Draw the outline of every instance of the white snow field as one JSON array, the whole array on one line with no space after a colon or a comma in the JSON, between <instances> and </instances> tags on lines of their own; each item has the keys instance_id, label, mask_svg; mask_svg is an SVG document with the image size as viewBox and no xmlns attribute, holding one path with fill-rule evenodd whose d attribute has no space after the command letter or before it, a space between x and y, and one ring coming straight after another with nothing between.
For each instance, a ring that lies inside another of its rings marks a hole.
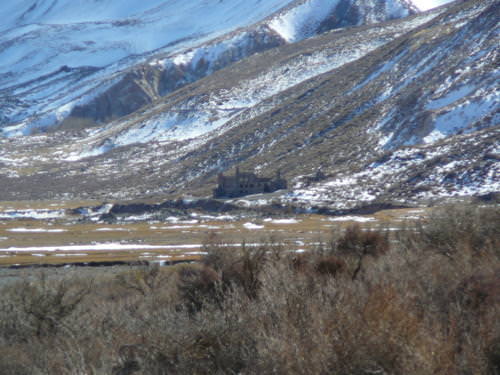
<instances>
[{"instance_id":1,"label":"white snow field","mask_svg":"<svg viewBox=\"0 0 500 375\"><path fill-rule=\"evenodd\" d=\"M2 49L0 55L0 78L2 73L8 73L12 75L10 79L0 79L0 87L10 86L14 82L20 83L44 74L50 73L65 65L72 67L81 66L93 66L102 67L114 63L127 56L140 54L170 45L165 51L176 49L181 42L184 47L189 47L185 40L199 41L214 38L227 32L256 22L291 2L293 0L233 0L229 1L169 0L152 0L140 2L133 0L76 1L72 0L3 0L0 6L0 16L2 20L0 43L10 41L9 45Z\"/></svg>"}]
</instances>

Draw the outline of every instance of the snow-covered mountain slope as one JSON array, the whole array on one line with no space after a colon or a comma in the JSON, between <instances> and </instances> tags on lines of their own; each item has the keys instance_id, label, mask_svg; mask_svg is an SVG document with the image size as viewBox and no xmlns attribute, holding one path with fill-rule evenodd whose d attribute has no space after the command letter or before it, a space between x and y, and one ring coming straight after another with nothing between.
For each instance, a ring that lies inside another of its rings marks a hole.
<instances>
[{"instance_id":1,"label":"snow-covered mountain slope","mask_svg":"<svg viewBox=\"0 0 500 375\"><path fill-rule=\"evenodd\" d=\"M500 159L499 148L500 104L498 55L500 6L494 2L469 2L457 5L419 29L381 47L356 63L342 68L306 85L296 91L310 94L286 108L281 113L301 114L297 121L291 116L274 116L264 122L281 124L247 147L247 165L257 165L262 170L279 168L295 170L291 175L311 174L319 165L328 175L328 179L305 187L298 177L296 189L284 200L307 206L319 202L339 208L347 208L361 202L392 201L407 202L412 199L427 199L431 197L483 194L500 190ZM331 102L318 107L327 92ZM291 160L300 160L300 165L290 167ZM297 143L296 139L304 139L303 143Z\"/></svg>"},{"instance_id":2,"label":"snow-covered mountain slope","mask_svg":"<svg viewBox=\"0 0 500 375\"><path fill-rule=\"evenodd\" d=\"M192 47L236 29L250 25L280 9L293 0L249 1L174 1L156 0L145 2L108 0L104 1L27 0L20 2L16 0L2 1L0 8L3 29L0 39L0 93L3 117L8 119L8 123L22 123L17 127L23 130L27 127L51 125L64 118L69 112L75 100L79 103L86 102L113 84L117 73L143 61L153 52L171 53L176 50ZM46 112L46 116L32 117L38 112ZM39 123L29 125L34 121Z\"/></svg>"},{"instance_id":3,"label":"snow-covered mountain slope","mask_svg":"<svg viewBox=\"0 0 500 375\"><path fill-rule=\"evenodd\" d=\"M115 0L78 2L61 0L54 1L26 0L21 3L11 0L0 4L0 14L6 19L0 39L0 123L4 135L28 134L62 123L69 115L73 121L65 122L64 127L80 127L126 115L172 91L252 54L284 43L297 41L328 29L350 25L371 24L408 15L415 12L414 8L403 0L350 0L194 1L153 1L142 4L119 2Z\"/></svg>"},{"instance_id":4,"label":"snow-covered mountain slope","mask_svg":"<svg viewBox=\"0 0 500 375\"><path fill-rule=\"evenodd\" d=\"M498 127L471 134L457 136L440 142L397 149L367 163L360 169L354 171L348 170L339 171L323 181L310 184L306 175L295 177L294 189L283 197L283 201L296 206L307 208L314 206L319 207L332 207L336 209L348 209L365 204L389 203L406 205L431 202L437 199L453 197L478 196L500 191L500 129Z\"/></svg>"},{"instance_id":5,"label":"snow-covered mountain slope","mask_svg":"<svg viewBox=\"0 0 500 375\"><path fill-rule=\"evenodd\" d=\"M85 139L80 142L82 149L70 155L70 160L75 160L109 151L113 148L136 143L145 143L153 141L181 141L203 136L194 142L190 142L191 148L195 142L204 142L257 116L284 101L284 98L275 95L311 78L358 59L382 45L437 16L441 11L436 11L431 13L406 19L396 24L386 24L368 29L361 29L355 32L337 32L303 42L299 45L289 46L259 54L240 64L236 64L222 73L213 75L172 95L168 96L162 101L140 113L112 123L101 130L94 131L91 137ZM297 46L302 51L297 55Z\"/></svg>"},{"instance_id":6,"label":"snow-covered mountain slope","mask_svg":"<svg viewBox=\"0 0 500 375\"><path fill-rule=\"evenodd\" d=\"M164 47L168 51L191 46L185 42L191 40L191 45L205 39L214 38L237 28L250 25L266 17L293 0L277 0L261 1L252 0L212 1L177 1L151 0L146 2L105 0L76 1L64 0L5 0L0 7L0 15L2 19L2 73L9 75L1 81L1 87L5 87L14 81L20 83L57 71L62 66L79 67L86 66L103 67L117 62L126 57L143 54Z\"/></svg>"},{"instance_id":7,"label":"snow-covered mountain slope","mask_svg":"<svg viewBox=\"0 0 500 375\"><path fill-rule=\"evenodd\" d=\"M58 132L21 137L0 138L0 183L7 188L0 192L0 199L24 199L38 197L123 199L150 196L162 197L182 194L205 195L214 187L216 173L237 167L271 176L279 168L290 181L291 190L272 195L274 200L305 208L316 205L344 209L358 205L389 202L408 203L442 196L482 194L500 190L498 59L499 31L497 23L499 8L495 0L470 0L406 18L330 31L308 38L307 23L294 22L302 33L298 41L284 37L299 33L279 34L269 26L309 2L293 2L262 21L190 49L170 54L150 55L145 61L113 76L117 80L99 86L100 92L84 105L74 107ZM145 98L137 111L92 128L75 131L67 130L76 125L78 110L84 127L94 120L83 116L120 103L140 99ZM318 25L315 12L308 7L312 28L319 31L341 21L327 18ZM319 182L309 178L320 167L327 177ZM249 47L239 48L253 41L260 41Z\"/></svg>"}]
</instances>

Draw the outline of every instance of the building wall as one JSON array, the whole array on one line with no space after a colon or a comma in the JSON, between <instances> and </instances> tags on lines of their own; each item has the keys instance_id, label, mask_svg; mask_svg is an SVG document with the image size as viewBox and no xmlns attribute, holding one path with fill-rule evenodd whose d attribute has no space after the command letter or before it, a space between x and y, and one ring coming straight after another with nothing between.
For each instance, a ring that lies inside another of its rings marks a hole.
<instances>
[{"instance_id":1,"label":"building wall","mask_svg":"<svg viewBox=\"0 0 500 375\"><path fill-rule=\"evenodd\" d=\"M218 187L214 191L214 197L235 197L259 193L272 192L277 190L286 188L287 186L286 180L279 178L261 178L252 173L241 173L237 170L235 176L229 176L219 175L218 180Z\"/></svg>"}]
</instances>

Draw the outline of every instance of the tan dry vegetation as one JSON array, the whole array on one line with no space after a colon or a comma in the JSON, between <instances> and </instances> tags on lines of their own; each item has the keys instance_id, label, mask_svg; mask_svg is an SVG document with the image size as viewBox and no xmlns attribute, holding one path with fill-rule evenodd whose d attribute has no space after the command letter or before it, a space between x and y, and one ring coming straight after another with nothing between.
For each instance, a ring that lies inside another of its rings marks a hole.
<instances>
[{"instance_id":1,"label":"tan dry vegetation","mask_svg":"<svg viewBox=\"0 0 500 375\"><path fill-rule=\"evenodd\" d=\"M189 261L196 261L200 259L199 255L189 255L184 254L180 251L168 251L148 250L147 255L143 255L146 251L132 250L128 251L92 251L83 256L82 252L76 252L72 253L59 251L54 253L47 253L42 256L30 254L17 254L0 259L0 266L25 265L60 265L72 263L108 262L106 263L121 262L154 261L159 261L164 260L168 262Z\"/></svg>"},{"instance_id":2,"label":"tan dry vegetation","mask_svg":"<svg viewBox=\"0 0 500 375\"><path fill-rule=\"evenodd\" d=\"M428 219L399 234L397 242L387 242L387 232L364 231L355 225L335 234L319 248L302 254L290 253L283 243L270 242L259 247L226 248L222 238L213 235L206 239L204 249L208 253L199 264L168 267L143 267L82 279L41 279L3 287L0 306L0 374L290 374L479 374L494 375L500 372L500 279L499 208L451 207L435 211Z\"/></svg>"},{"instance_id":3,"label":"tan dry vegetation","mask_svg":"<svg viewBox=\"0 0 500 375\"><path fill-rule=\"evenodd\" d=\"M72 253L88 255L72 255L70 251L33 251L29 252L1 251L0 256L0 265L21 264L57 264L73 262L148 260L142 254L148 252L154 255L148 259L163 255L171 256L175 259L180 259L186 256L182 253L194 251L182 249L182 245L201 245L209 234L214 233L223 238L227 243L240 245L242 241L253 244L265 242L268 238L278 239L286 244L290 249L313 248L320 242L326 241L331 235L332 230L344 228L353 221L330 221L331 217L319 215L296 215L297 223L287 223L271 222L260 219L249 219L229 221L208 220L193 224L159 223L138 222L117 224L67 222L66 220L10 220L0 221L0 249L16 248L76 245L88 245L94 243L114 243L143 244L161 246L179 246L179 249L115 250L106 251L86 250L76 251ZM378 228L402 226L406 216L427 216L428 208L416 214L410 209L380 211L373 215L365 215L364 218L376 220L362 223L363 228ZM33 205L29 202L18 203L2 202L0 209L14 209L74 208L82 205L75 203L53 202L39 203ZM247 228L243 225L249 222L264 227L255 231ZM46 232L51 230L65 230L62 232ZM11 231L20 228L28 231ZM192 260L199 257L187 256ZM44 257L32 254L44 254ZM41 232L31 232L38 229Z\"/></svg>"},{"instance_id":4,"label":"tan dry vegetation","mask_svg":"<svg viewBox=\"0 0 500 375\"><path fill-rule=\"evenodd\" d=\"M20 200L18 201L0 201L0 211L13 210L25 210L48 209L72 209L84 206L93 206L101 204L102 202L90 200L70 200L66 201L62 200L32 200L30 201Z\"/></svg>"}]
</instances>

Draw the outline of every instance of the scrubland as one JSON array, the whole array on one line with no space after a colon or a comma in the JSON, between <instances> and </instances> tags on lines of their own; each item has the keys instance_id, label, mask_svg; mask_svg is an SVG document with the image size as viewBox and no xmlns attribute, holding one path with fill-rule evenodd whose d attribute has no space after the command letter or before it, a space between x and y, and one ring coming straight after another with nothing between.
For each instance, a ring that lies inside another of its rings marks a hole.
<instances>
[{"instance_id":1,"label":"scrubland","mask_svg":"<svg viewBox=\"0 0 500 375\"><path fill-rule=\"evenodd\" d=\"M0 305L0 374L272 374L500 374L500 211L495 207L451 206L434 210L428 218L408 224L404 230L394 232L367 230L355 225L333 231L329 239L313 249L300 253L290 251L285 244L271 240L259 246L242 246L237 249L224 247L224 239L212 234L205 240L204 249L207 253L199 262L169 267L152 266L81 278L51 278L46 273L3 287Z\"/></svg>"}]
</instances>

